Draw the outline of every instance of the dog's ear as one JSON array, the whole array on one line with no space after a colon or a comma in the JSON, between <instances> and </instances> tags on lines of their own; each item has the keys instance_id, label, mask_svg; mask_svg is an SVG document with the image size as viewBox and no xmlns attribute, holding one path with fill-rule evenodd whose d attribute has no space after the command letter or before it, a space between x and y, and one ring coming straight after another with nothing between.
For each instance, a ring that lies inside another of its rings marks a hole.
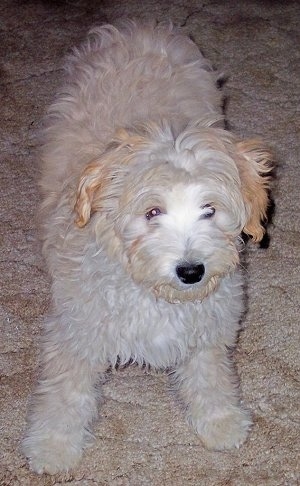
<instances>
[{"instance_id":1,"label":"dog's ear","mask_svg":"<svg viewBox=\"0 0 300 486\"><path fill-rule=\"evenodd\" d=\"M134 154L145 142L145 138L124 129L118 129L112 140L106 148L105 152L101 154L87 165L81 175L79 181L74 209L77 214L76 223L79 227L84 227L90 219L92 212L99 211L103 208L105 198L112 198L117 186L117 179L120 172L124 173L132 160Z\"/></svg>"},{"instance_id":2,"label":"dog's ear","mask_svg":"<svg viewBox=\"0 0 300 486\"><path fill-rule=\"evenodd\" d=\"M92 161L85 169L81 175L78 186L76 198L76 202L74 208L77 215L75 222L80 227L84 227L91 217L91 213L96 210L95 203L95 194L103 192L102 191L107 182L108 171L101 157Z\"/></svg>"},{"instance_id":3,"label":"dog's ear","mask_svg":"<svg viewBox=\"0 0 300 486\"><path fill-rule=\"evenodd\" d=\"M262 224L266 217L269 198L268 196L270 188L271 174L273 167L273 157L271 151L265 147L263 143L259 140L254 139L236 143L237 156L236 160L241 182L242 193L247 211L247 220L243 230L247 234L252 237L253 241L258 242L263 238L265 230Z\"/></svg>"}]
</instances>

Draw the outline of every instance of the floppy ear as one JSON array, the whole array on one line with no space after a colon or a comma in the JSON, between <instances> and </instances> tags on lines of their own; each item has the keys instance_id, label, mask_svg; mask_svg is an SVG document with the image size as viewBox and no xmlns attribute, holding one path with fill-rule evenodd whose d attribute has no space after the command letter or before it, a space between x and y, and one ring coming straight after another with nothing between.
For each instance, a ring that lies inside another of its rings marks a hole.
<instances>
[{"instance_id":1,"label":"floppy ear","mask_svg":"<svg viewBox=\"0 0 300 486\"><path fill-rule=\"evenodd\" d=\"M100 158L93 161L87 166L81 175L77 191L76 202L74 208L77 214L76 223L80 228L85 226L89 220L92 212L96 210L95 203L95 194L99 192L99 194L103 191L104 187L107 183L108 171L100 157Z\"/></svg>"},{"instance_id":2,"label":"floppy ear","mask_svg":"<svg viewBox=\"0 0 300 486\"><path fill-rule=\"evenodd\" d=\"M263 144L260 140L253 139L236 143L237 157L236 161L241 181L241 189L247 211L247 220L243 230L247 234L251 236L255 242L259 242L263 237L265 230L262 223L266 218L267 210L269 199L268 195L269 193L271 177L270 174L273 168L273 157L271 153Z\"/></svg>"},{"instance_id":3,"label":"floppy ear","mask_svg":"<svg viewBox=\"0 0 300 486\"><path fill-rule=\"evenodd\" d=\"M145 143L145 138L130 132L122 128L118 130L110 143L107 147L106 151L90 162L81 174L78 186L75 206L74 207L77 217L75 221L79 227L84 227L88 222L93 212L101 210L104 206L106 198L113 198L118 184L116 180L119 173L124 171L132 159L135 151Z\"/></svg>"}]
</instances>

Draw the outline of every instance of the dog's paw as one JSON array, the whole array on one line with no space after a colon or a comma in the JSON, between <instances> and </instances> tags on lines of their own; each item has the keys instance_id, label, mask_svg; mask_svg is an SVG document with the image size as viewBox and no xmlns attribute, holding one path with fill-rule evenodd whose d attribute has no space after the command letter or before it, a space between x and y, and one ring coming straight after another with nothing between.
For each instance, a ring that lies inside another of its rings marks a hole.
<instances>
[{"instance_id":1,"label":"dog's paw","mask_svg":"<svg viewBox=\"0 0 300 486\"><path fill-rule=\"evenodd\" d=\"M46 473L52 475L61 472L67 472L77 464L82 455L82 449L76 440L72 440L72 438L63 436L59 434L52 434L47 437L29 437L24 439L22 448L25 455L28 458L30 469L38 474Z\"/></svg>"},{"instance_id":2,"label":"dog's paw","mask_svg":"<svg viewBox=\"0 0 300 486\"><path fill-rule=\"evenodd\" d=\"M200 418L199 415L197 418L189 417L189 420L200 436L203 442L208 449L219 450L238 448L246 439L252 424L251 416L249 412L237 407L230 407Z\"/></svg>"}]
</instances>

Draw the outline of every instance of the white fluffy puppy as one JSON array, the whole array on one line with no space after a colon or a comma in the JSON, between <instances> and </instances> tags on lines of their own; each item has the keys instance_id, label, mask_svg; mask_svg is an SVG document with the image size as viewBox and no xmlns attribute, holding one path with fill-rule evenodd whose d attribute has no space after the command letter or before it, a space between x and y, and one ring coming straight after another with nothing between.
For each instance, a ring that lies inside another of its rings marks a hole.
<instances>
[{"instance_id":1,"label":"white fluffy puppy","mask_svg":"<svg viewBox=\"0 0 300 486\"><path fill-rule=\"evenodd\" d=\"M224 129L215 75L193 42L167 24L139 26L129 21L118 28L109 25L94 29L83 46L74 52L67 64L68 82L50 111L43 156L43 171L41 182L44 199L42 210L43 250L52 278L53 303L50 316L46 319L42 346L40 379L31 403L28 429L22 447L34 471L52 473L69 469L76 464L90 436L90 424L97 414L97 395L95 387L99 374L118 362L122 365L130 361L172 371L178 391L186 407L186 417L207 447L215 449L238 447L246 438L251 422L250 415L240 404L236 375L228 357L228 349L234 347L243 306L243 285L239 265L240 232L244 231L257 242L264 236L261 221L266 212L270 153L257 140L239 141Z\"/></svg>"}]
</instances>

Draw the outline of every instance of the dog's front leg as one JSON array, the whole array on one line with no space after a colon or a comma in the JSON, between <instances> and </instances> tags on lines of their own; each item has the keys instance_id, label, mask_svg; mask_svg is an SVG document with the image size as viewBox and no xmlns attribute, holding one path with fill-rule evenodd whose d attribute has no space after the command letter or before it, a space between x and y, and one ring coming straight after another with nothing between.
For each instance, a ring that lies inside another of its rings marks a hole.
<instances>
[{"instance_id":1,"label":"dog's front leg","mask_svg":"<svg viewBox=\"0 0 300 486\"><path fill-rule=\"evenodd\" d=\"M31 400L28 419L28 428L26 436L23 442L23 452L29 459L31 469L40 474L45 472L51 474L63 471L67 471L75 465L81 456L83 449L91 437L89 430L90 423L97 416L97 395L95 385L101 370L96 369L96 360L92 353L91 347L85 346L84 335L80 336L80 331L77 339L71 338L76 330L71 331L66 339L66 335L72 326L67 327L65 323L50 323L50 331L44 341L41 358L41 374L39 382ZM62 325L66 331L63 335Z\"/></svg>"},{"instance_id":2,"label":"dog's front leg","mask_svg":"<svg viewBox=\"0 0 300 486\"><path fill-rule=\"evenodd\" d=\"M187 407L187 418L208 448L219 450L237 447L246 439L251 423L251 418L249 412L243 409L240 404L238 386L238 380L228 357L226 348L215 346L194 351L190 358L185 361L176 371L176 375L180 394Z\"/></svg>"}]
</instances>

